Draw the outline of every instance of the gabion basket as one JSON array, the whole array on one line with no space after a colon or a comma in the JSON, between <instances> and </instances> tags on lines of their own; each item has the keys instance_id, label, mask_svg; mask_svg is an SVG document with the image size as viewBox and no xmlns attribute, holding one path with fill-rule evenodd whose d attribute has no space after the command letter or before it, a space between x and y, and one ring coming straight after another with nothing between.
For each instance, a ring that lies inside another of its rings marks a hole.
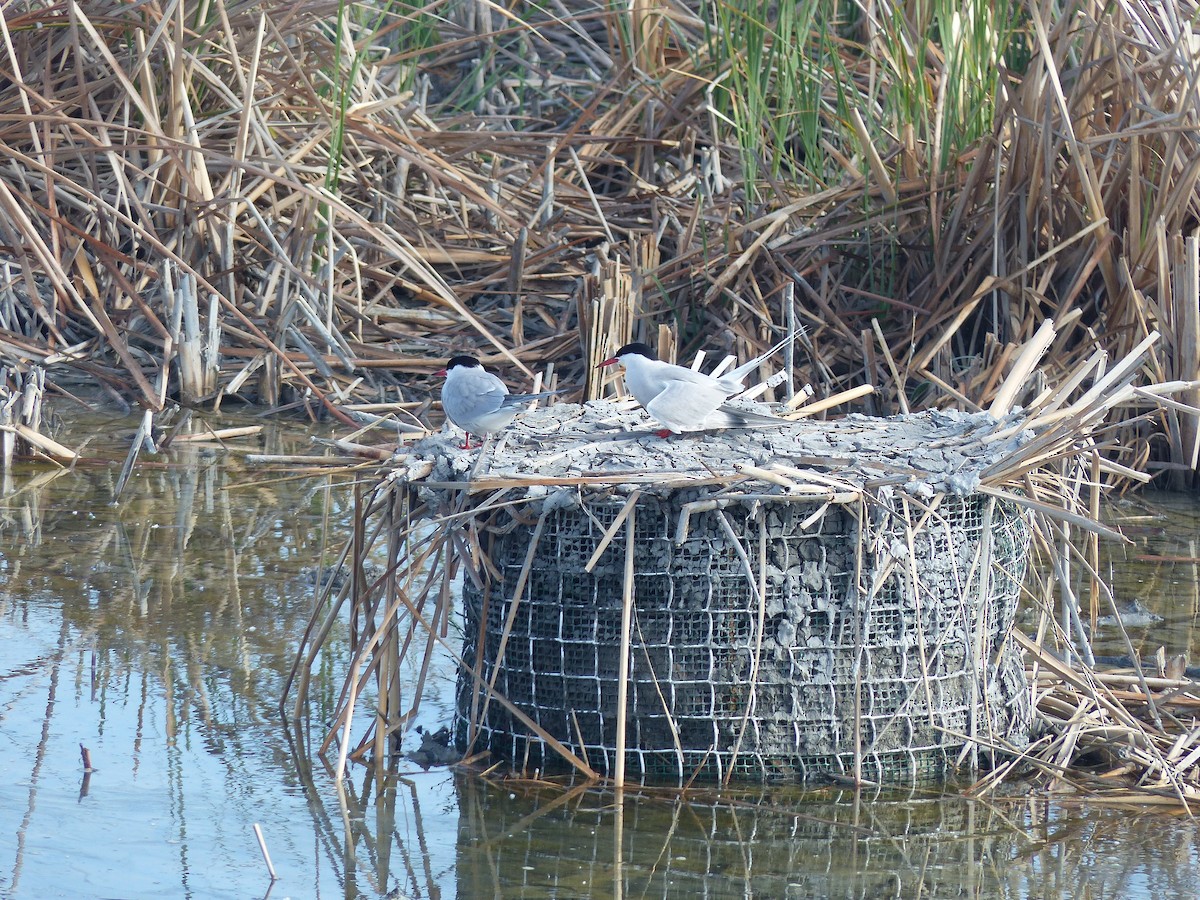
<instances>
[{"instance_id":1,"label":"gabion basket","mask_svg":"<svg viewBox=\"0 0 1200 900\"><path fill-rule=\"evenodd\" d=\"M1030 529L1014 505L981 495L943 496L928 507L882 490L866 501L844 504L788 498L747 500L691 514L686 537L676 542L681 509L701 495L686 489L638 498L635 520L634 605L628 676L626 770L647 779L746 778L757 780L821 781L842 776L885 784L943 778L966 749L1024 745L1032 719L1024 669L1009 636L1027 563ZM590 573L584 568L625 503L624 497L585 496L581 505L547 511L530 557L534 528L498 529L487 552L498 578L482 587L468 581L464 588L464 660L479 663L483 678L547 732L600 772L614 769L626 529L621 527ZM523 767L556 768L559 756L498 703L488 703L471 678L459 676L455 730L459 746L485 747ZM526 581L515 612L511 606L528 559Z\"/></svg>"}]
</instances>

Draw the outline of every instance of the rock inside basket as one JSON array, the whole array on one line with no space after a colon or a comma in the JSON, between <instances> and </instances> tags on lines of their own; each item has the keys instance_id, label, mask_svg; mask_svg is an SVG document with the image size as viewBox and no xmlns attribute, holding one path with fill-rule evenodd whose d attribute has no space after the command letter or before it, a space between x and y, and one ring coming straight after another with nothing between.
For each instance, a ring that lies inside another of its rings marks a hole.
<instances>
[{"instance_id":1,"label":"rock inside basket","mask_svg":"<svg viewBox=\"0 0 1200 900\"><path fill-rule=\"evenodd\" d=\"M597 771L612 771L617 753L623 606L632 562L632 620L627 640L625 773L654 779L737 778L821 781L837 776L888 784L936 779L999 748L1020 748L1029 740L1030 708L1024 669L1009 636L1027 563L1030 527L1020 509L985 492L989 471L1023 441L987 415L932 413L886 419L852 416L836 422L800 422L781 428L664 438L622 431L641 414L608 402L580 406L563 404L527 415L505 440L479 451L457 451L452 438L431 438L414 449L434 462L419 491L427 495L467 493L488 565L464 584L464 660L478 670L459 677L455 734L460 747L486 748L525 769L561 767L557 741ZM539 728L532 729L482 686L488 684Z\"/></svg>"}]
</instances>

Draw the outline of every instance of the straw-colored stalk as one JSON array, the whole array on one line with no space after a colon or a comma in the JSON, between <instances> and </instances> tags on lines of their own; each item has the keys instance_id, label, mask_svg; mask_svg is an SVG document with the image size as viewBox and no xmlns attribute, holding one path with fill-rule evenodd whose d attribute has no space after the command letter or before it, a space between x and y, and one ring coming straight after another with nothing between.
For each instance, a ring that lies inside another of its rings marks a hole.
<instances>
[{"instance_id":1,"label":"straw-colored stalk","mask_svg":"<svg viewBox=\"0 0 1200 900\"><path fill-rule=\"evenodd\" d=\"M615 737L614 784L618 790L624 789L625 781L625 770L629 665L635 594L635 558L637 542L635 534L636 508L629 502L627 508L622 609L618 663L618 688Z\"/></svg>"}]
</instances>

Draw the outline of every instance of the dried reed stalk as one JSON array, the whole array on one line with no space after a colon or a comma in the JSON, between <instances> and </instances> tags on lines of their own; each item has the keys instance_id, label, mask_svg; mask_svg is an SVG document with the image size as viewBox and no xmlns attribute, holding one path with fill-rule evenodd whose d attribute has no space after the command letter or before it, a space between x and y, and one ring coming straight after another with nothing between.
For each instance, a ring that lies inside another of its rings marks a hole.
<instances>
[{"instance_id":1,"label":"dried reed stalk","mask_svg":"<svg viewBox=\"0 0 1200 900\"><path fill-rule=\"evenodd\" d=\"M1017 634L1018 639L1037 666L1035 681L1038 716L1051 735L1028 749L1017 761L1040 772L1037 778L1050 784L1065 779L1091 800L1144 805L1156 801L1178 803L1188 812L1200 805L1200 732L1189 724L1200 699L1200 684L1174 679L1152 679L1139 675L1115 676L1066 665L1041 644ZM976 789L981 792L992 791L1000 780L998 776L982 780ZM1099 761L1080 766L1077 761L1088 758ZM1139 689L1118 691L1112 685ZM1156 707L1171 715L1156 715Z\"/></svg>"},{"instance_id":2,"label":"dried reed stalk","mask_svg":"<svg viewBox=\"0 0 1200 900\"><path fill-rule=\"evenodd\" d=\"M626 533L622 608L618 662L615 743L614 758L614 785L619 790L625 786L625 770L628 688L631 636L635 594L635 559L636 545L635 531L636 509L633 503L627 503Z\"/></svg>"},{"instance_id":3,"label":"dried reed stalk","mask_svg":"<svg viewBox=\"0 0 1200 900\"><path fill-rule=\"evenodd\" d=\"M45 394L45 370L38 366L12 370L0 364L0 471L9 471L17 455L70 463L78 459L78 453L59 443L43 432L43 406Z\"/></svg>"}]
</instances>

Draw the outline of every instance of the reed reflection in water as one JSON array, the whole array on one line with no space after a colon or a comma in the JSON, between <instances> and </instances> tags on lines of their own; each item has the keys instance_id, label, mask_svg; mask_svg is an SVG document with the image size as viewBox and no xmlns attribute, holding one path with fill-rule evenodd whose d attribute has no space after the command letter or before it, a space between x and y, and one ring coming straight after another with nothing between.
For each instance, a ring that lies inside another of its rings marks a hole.
<instances>
[{"instance_id":1,"label":"reed reflection in water","mask_svg":"<svg viewBox=\"0 0 1200 900\"><path fill-rule=\"evenodd\" d=\"M135 421L86 422L89 461L71 471L34 466L9 473L0 484L0 772L0 897L87 896L152 897L244 897L264 894L269 881L251 826L260 823L281 881L277 896L341 896L356 880L357 862L348 869L343 819L360 822L375 805L375 792L347 782L341 798L320 759L314 765L284 727L278 712L280 693L316 595L314 579L348 533L349 479L249 468L238 450L181 444L168 453L142 457L118 503L111 502ZM313 680L313 715L327 716L339 685L322 673L344 669L345 640L333 640ZM269 454L312 453L307 432L269 428L240 449ZM417 779L436 805L445 790L441 773ZM429 723L443 721L435 682ZM80 746L88 747L96 773L84 774Z\"/></svg>"},{"instance_id":2,"label":"reed reflection in water","mask_svg":"<svg viewBox=\"0 0 1200 900\"><path fill-rule=\"evenodd\" d=\"M785 789L711 794L700 789L681 799L628 793L619 814L611 794L580 788L572 793L490 784L466 776L457 780L460 809L458 897L550 898L585 897L662 898L941 898L1186 898L1196 896L1198 823L1155 816L1134 817L1117 810L1072 810L1036 797L987 802L927 791L896 793Z\"/></svg>"}]
</instances>

